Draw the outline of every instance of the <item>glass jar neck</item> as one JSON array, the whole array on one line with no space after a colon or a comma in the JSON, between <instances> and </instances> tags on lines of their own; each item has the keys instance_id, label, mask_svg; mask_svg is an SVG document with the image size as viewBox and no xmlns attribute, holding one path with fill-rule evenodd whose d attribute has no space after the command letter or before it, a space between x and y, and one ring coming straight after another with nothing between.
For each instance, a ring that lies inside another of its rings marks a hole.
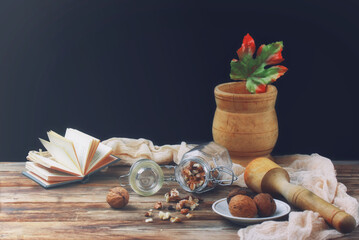
<instances>
[{"instance_id":1,"label":"glass jar neck","mask_svg":"<svg viewBox=\"0 0 359 240\"><path fill-rule=\"evenodd\" d=\"M194 192L198 193L203 192L203 190L207 187L209 179L210 179L210 167L206 161L199 157L188 157L190 158L183 159L178 166L175 167L175 176L176 180L183 189L188 192ZM187 180L184 178L184 172L183 172L186 166L191 163L191 162L196 163L203 167L204 174L204 178L203 183L202 185L195 188L196 189L191 189L189 185Z\"/></svg>"}]
</instances>

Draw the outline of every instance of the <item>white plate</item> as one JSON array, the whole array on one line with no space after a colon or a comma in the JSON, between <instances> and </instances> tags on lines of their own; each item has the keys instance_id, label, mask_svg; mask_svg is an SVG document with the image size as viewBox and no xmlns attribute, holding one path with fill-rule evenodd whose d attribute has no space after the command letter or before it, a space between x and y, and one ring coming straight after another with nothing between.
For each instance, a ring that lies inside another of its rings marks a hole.
<instances>
[{"instance_id":1,"label":"white plate","mask_svg":"<svg viewBox=\"0 0 359 240\"><path fill-rule=\"evenodd\" d=\"M291 210L290 206L286 203L282 201L275 199L274 198L276 205L276 209L275 213L271 216L267 217L258 217L252 218L236 217L232 215L231 214L228 207L227 199L223 198L213 203L212 208L214 212L235 223L243 225L255 224L263 222L263 221L272 220L282 217L288 214Z\"/></svg>"}]
</instances>

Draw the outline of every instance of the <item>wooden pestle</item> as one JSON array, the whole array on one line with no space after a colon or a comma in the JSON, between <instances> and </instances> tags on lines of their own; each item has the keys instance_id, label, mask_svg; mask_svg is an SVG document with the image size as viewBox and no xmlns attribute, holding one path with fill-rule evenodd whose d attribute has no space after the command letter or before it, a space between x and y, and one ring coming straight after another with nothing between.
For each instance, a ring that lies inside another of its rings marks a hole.
<instances>
[{"instance_id":1,"label":"wooden pestle","mask_svg":"<svg viewBox=\"0 0 359 240\"><path fill-rule=\"evenodd\" d=\"M311 210L319 213L325 220L329 224L342 233L347 233L351 232L355 229L356 223L355 219L350 215L329 203L310 191L303 187L291 184L288 172L272 161L263 157L261 158L257 158L251 161L246 167L244 175L244 179L248 187L258 193L263 192L273 194L281 194L290 203L296 207L305 210Z\"/></svg>"}]
</instances>

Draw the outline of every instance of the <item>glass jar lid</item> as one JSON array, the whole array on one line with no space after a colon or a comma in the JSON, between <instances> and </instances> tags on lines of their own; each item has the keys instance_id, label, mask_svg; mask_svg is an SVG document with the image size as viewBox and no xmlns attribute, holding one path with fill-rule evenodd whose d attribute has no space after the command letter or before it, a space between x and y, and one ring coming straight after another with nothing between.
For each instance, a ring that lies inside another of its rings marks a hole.
<instances>
[{"instance_id":1,"label":"glass jar lid","mask_svg":"<svg viewBox=\"0 0 359 240\"><path fill-rule=\"evenodd\" d=\"M134 191L140 195L145 196L149 196L154 194L159 191L162 187L164 179L164 175L162 170L159 165L155 162L151 160L147 159L142 159L133 164L128 174L120 177L120 178L124 177L128 177L130 186Z\"/></svg>"}]
</instances>

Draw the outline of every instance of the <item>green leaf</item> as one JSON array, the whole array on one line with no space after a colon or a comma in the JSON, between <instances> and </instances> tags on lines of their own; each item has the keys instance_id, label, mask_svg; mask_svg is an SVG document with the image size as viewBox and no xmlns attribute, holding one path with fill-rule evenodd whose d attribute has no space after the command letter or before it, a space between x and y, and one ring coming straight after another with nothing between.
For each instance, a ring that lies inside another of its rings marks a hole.
<instances>
[{"instance_id":1,"label":"green leaf","mask_svg":"<svg viewBox=\"0 0 359 240\"><path fill-rule=\"evenodd\" d=\"M246 80L251 73L251 69L253 58L249 55L245 55L241 61L232 61L231 64L231 79L236 80ZM232 77L233 74L233 79Z\"/></svg>"},{"instance_id":2,"label":"green leaf","mask_svg":"<svg viewBox=\"0 0 359 240\"><path fill-rule=\"evenodd\" d=\"M261 92L265 89L265 85L275 81L287 71L287 68L283 66L276 66L265 68L268 65L272 65L280 63L284 60L281 54L283 47L283 42L276 42L266 45L261 45L257 51L256 58L253 58L251 52L240 50L247 44L242 44L242 48L236 51L241 53L240 60L235 59L231 61L231 69L230 78L233 80L243 80L247 81L246 84L247 90L252 93ZM254 47L254 41L248 34L243 41L252 41L252 47Z\"/></svg>"}]
</instances>

